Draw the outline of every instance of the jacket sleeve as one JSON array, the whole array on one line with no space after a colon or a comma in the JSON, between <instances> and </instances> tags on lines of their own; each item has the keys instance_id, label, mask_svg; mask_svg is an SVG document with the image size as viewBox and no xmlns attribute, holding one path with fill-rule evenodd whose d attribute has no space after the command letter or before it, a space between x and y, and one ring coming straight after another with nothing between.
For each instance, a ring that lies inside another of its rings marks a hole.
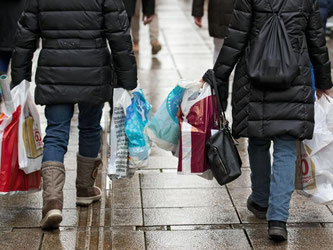
<instances>
[{"instance_id":1,"label":"jacket sleeve","mask_svg":"<svg viewBox=\"0 0 333 250\"><path fill-rule=\"evenodd\" d=\"M142 0L142 10L144 15L146 15L150 16L155 14L155 0Z\"/></svg>"},{"instance_id":2,"label":"jacket sleeve","mask_svg":"<svg viewBox=\"0 0 333 250\"><path fill-rule=\"evenodd\" d=\"M244 51L248 43L249 36L251 28L252 18L252 0L236 0L231 20L226 38L215 65L214 70L219 83L222 81L227 82L230 75L235 65L238 61L241 55Z\"/></svg>"},{"instance_id":3,"label":"jacket sleeve","mask_svg":"<svg viewBox=\"0 0 333 250\"><path fill-rule=\"evenodd\" d=\"M193 0L192 5L192 16L196 17L200 17L204 16L204 0Z\"/></svg>"},{"instance_id":4,"label":"jacket sleeve","mask_svg":"<svg viewBox=\"0 0 333 250\"><path fill-rule=\"evenodd\" d=\"M25 9L20 18L18 22L18 26L16 35L16 39L15 48L13 52L11 66L12 83L12 87L18 85L22 80L26 80L31 81L32 67L32 63L33 55L37 48L37 43L40 36L40 32L38 18L39 13L37 0L30 0L26 2Z\"/></svg>"},{"instance_id":5,"label":"jacket sleeve","mask_svg":"<svg viewBox=\"0 0 333 250\"><path fill-rule=\"evenodd\" d=\"M130 28L128 19L122 0L106 0L104 4L104 21L105 31L111 50L113 62L115 70L117 77L117 86L122 87L129 90L136 88L137 84L137 69L135 57L132 48L132 42L130 34Z\"/></svg>"},{"instance_id":6,"label":"jacket sleeve","mask_svg":"<svg viewBox=\"0 0 333 250\"><path fill-rule=\"evenodd\" d=\"M331 64L329 59L328 50L326 46L326 43L324 31L322 27L318 5L318 0L315 0L309 18L306 32L306 36L308 48L310 59L314 69L315 80L315 84L316 88L324 90L332 88L331 73Z\"/></svg>"}]
</instances>

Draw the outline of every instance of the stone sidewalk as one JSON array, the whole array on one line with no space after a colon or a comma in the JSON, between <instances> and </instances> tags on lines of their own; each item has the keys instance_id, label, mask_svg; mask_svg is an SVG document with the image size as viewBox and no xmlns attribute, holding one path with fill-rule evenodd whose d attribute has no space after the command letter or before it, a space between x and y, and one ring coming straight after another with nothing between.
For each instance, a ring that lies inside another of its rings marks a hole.
<instances>
[{"instance_id":1,"label":"stone sidewalk","mask_svg":"<svg viewBox=\"0 0 333 250\"><path fill-rule=\"evenodd\" d=\"M148 168L140 170L132 179L119 181L111 183L106 175L108 140L107 128L108 122L108 111L106 107L102 123L104 128L102 154L104 166L98 175L97 184L104 190L102 201L87 208L75 207L76 152L77 148L77 113L72 122L70 142L65 161L66 171L65 197L63 214L64 218L59 231L42 231L39 227L42 206L41 193L9 197L0 197L0 249L43 249L47 250L60 249L122 249L126 250L159 249L293 249L333 249L333 206L317 205L294 193L291 206L289 224L289 241L279 244L273 243L267 239L267 230L266 221L256 219L246 208L246 201L250 191L250 174L246 148L246 140L241 141L240 150L244 165L242 177L223 188L214 181L208 181L196 176L182 176L176 174L177 160L169 153L153 147ZM152 57L150 51L148 29L143 26L140 32L140 52L137 57L140 82L147 98L153 104L153 113L160 106L179 78L192 79L199 79L205 71L212 66L212 41L208 34L206 18L204 18L204 29L200 30L195 27L190 10L192 0L159 0L160 38L164 49L156 56ZM43 107L39 108L43 118ZM42 123L45 128L45 120Z\"/></svg>"}]
</instances>

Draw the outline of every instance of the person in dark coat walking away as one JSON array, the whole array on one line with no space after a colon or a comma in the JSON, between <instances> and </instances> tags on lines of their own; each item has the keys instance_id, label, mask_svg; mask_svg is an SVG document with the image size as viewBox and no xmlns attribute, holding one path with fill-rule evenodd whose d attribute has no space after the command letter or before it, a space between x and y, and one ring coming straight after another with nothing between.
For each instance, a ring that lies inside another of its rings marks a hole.
<instances>
[{"instance_id":1,"label":"person in dark coat walking away","mask_svg":"<svg viewBox=\"0 0 333 250\"><path fill-rule=\"evenodd\" d=\"M0 4L0 63L0 75L7 73L10 61L14 47L15 43L15 37L17 26L17 22L24 9L25 0L2 0Z\"/></svg>"},{"instance_id":2,"label":"person in dark coat walking away","mask_svg":"<svg viewBox=\"0 0 333 250\"><path fill-rule=\"evenodd\" d=\"M78 102L79 114L79 144L77 157L76 202L77 206L87 206L101 198L101 190L94 184L101 161L98 155L100 144L101 129L100 122L104 103L112 98L112 85L113 73L117 78L117 85L128 90L134 89L137 85L137 72L136 63L133 51L128 19L122 0L97 0L93 1L71 0L27 0L27 5L18 25L18 35L12 61L12 79L13 87L25 79L31 81L31 71L33 54L36 49L36 40L40 37L42 41L42 47L39 57L36 78L35 100L37 104L45 105L45 114L47 122L41 173L43 178L43 205L41 225L42 229L57 228L62 220L63 196L63 188L65 180L64 156L67 151L71 121L74 110L74 105ZM111 49L112 55L108 49L107 41Z\"/></svg>"},{"instance_id":3,"label":"person in dark coat walking away","mask_svg":"<svg viewBox=\"0 0 333 250\"><path fill-rule=\"evenodd\" d=\"M327 19L331 17L333 14L333 0L319 0L319 6L321 18L323 27L326 32L326 29Z\"/></svg>"},{"instance_id":4,"label":"person in dark coat walking away","mask_svg":"<svg viewBox=\"0 0 333 250\"><path fill-rule=\"evenodd\" d=\"M142 1L143 22L145 25L151 22L153 18L155 11L155 0L139 0L137 1ZM128 17L130 22L131 22L131 18L135 15L136 6L136 2L137 0L123 0Z\"/></svg>"},{"instance_id":5,"label":"person in dark coat walking away","mask_svg":"<svg viewBox=\"0 0 333 250\"><path fill-rule=\"evenodd\" d=\"M214 45L213 60L214 65L216 61L223 44L226 35L233 10L234 0L209 0L208 11L208 19L209 33L211 37L213 37ZM200 29L202 26L202 18L204 15L204 4L205 0L193 0L192 5L192 15L194 18L195 23ZM229 90L229 85L224 85L219 88L221 97L223 109L226 110L228 102Z\"/></svg>"},{"instance_id":6,"label":"person in dark coat walking away","mask_svg":"<svg viewBox=\"0 0 333 250\"><path fill-rule=\"evenodd\" d=\"M233 9L234 1L236 0L209 0L208 11L208 22L209 34L214 40L214 44L213 63L215 64L216 61L223 44L228 28L232 13ZM202 26L202 18L204 15L204 4L205 0L193 0L192 7L192 15L194 18L195 23L200 29Z\"/></svg>"},{"instance_id":7,"label":"person in dark coat walking away","mask_svg":"<svg viewBox=\"0 0 333 250\"><path fill-rule=\"evenodd\" d=\"M226 39L215 65L214 69L219 85L228 84L228 78L237 63L232 93L233 134L236 138L248 137L248 149L251 171L252 193L248 199L247 207L256 217L268 219L268 233L270 238L274 240L287 240L286 224L291 196L294 190L296 151L296 140L311 139L313 135L314 123L314 102L310 68L310 59L314 69L316 93L319 98L323 94L329 94L332 87L331 76L331 66L318 7L318 0L275 0L271 1L261 0L236 0L233 14ZM246 67L247 55L246 51L250 42L254 40L267 20L273 16L273 8L275 15L281 10L280 16L284 23L291 45L296 57L299 70L298 76L291 82L291 86L283 90L272 90L260 88L254 83L250 81ZM270 146L272 141L274 146L273 161L271 166Z\"/></svg>"}]
</instances>

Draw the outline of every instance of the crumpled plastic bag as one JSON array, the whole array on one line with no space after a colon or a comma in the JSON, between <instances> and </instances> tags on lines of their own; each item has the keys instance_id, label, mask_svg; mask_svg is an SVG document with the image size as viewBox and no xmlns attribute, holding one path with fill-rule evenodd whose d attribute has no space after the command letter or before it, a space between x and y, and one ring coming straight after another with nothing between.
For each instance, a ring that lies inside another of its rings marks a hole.
<instances>
[{"instance_id":1,"label":"crumpled plastic bag","mask_svg":"<svg viewBox=\"0 0 333 250\"><path fill-rule=\"evenodd\" d=\"M300 150L301 152L301 156L296 168L296 188L299 193L308 197L315 202L320 203L327 203L333 201L333 162L332 158L333 152L333 128L332 123L333 99L327 96L323 96L315 102L315 125L313 139L309 140L304 140Z\"/></svg>"},{"instance_id":2,"label":"crumpled plastic bag","mask_svg":"<svg viewBox=\"0 0 333 250\"><path fill-rule=\"evenodd\" d=\"M150 152L150 144L148 136L144 134L144 130L147 124L151 118L151 104L146 100L143 92L141 88L137 88L131 92L130 103L125 110L126 115L125 128L125 132L128 139L129 155L129 167L133 168L148 167L148 160Z\"/></svg>"},{"instance_id":3,"label":"crumpled plastic bag","mask_svg":"<svg viewBox=\"0 0 333 250\"><path fill-rule=\"evenodd\" d=\"M163 103L159 108L153 117L148 123L144 132L148 135L152 142L156 143L157 146L165 150L174 152L178 152L178 147L180 135L180 129L177 117L177 113L182 100L186 89L197 86L201 86L201 83L195 81L191 81L181 80L173 90L169 93L167 97Z\"/></svg>"}]
</instances>

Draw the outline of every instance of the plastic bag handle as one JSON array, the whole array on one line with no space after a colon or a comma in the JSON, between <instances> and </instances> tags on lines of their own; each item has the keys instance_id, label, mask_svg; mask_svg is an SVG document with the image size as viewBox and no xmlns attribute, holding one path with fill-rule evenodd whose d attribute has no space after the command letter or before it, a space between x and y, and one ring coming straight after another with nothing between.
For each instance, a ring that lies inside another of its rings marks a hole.
<instances>
[{"instance_id":1,"label":"plastic bag handle","mask_svg":"<svg viewBox=\"0 0 333 250\"><path fill-rule=\"evenodd\" d=\"M204 81L208 83L214 90L217 102L218 109L219 115L219 126L221 129L224 128L228 128L229 123L227 119L224 111L222 107L222 104L220 96L217 85L215 74L214 70L211 69L207 71L204 77ZM214 105L213 94L212 96L213 114L213 119L214 117Z\"/></svg>"}]
</instances>

